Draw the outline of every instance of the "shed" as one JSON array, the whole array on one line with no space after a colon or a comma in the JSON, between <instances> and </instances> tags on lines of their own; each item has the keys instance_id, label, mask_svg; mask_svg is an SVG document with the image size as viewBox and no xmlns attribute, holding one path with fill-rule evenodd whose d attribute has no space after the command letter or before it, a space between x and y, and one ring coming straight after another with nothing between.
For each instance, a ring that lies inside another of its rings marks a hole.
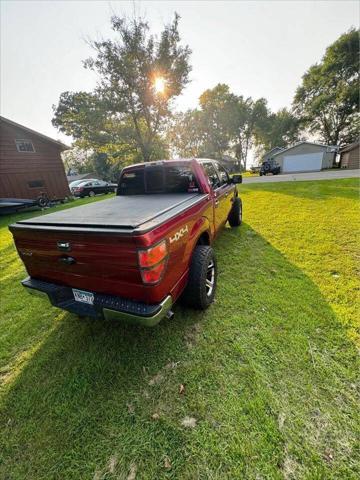
<instances>
[{"instance_id":1,"label":"shed","mask_svg":"<svg viewBox=\"0 0 360 480\"><path fill-rule=\"evenodd\" d=\"M337 146L330 146L312 142L302 141L289 148L281 150L273 155L273 157L280 167L282 173L319 171L323 169L332 168L336 157L337 150Z\"/></svg>"},{"instance_id":2,"label":"shed","mask_svg":"<svg viewBox=\"0 0 360 480\"><path fill-rule=\"evenodd\" d=\"M0 198L13 198L36 199L41 193L45 193L50 199L63 199L71 194L70 193L61 156L61 152L68 148L66 145L8 119L0 116Z\"/></svg>"},{"instance_id":3,"label":"shed","mask_svg":"<svg viewBox=\"0 0 360 480\"><path fill-rule=\"evenodd\" d=\"M356 169L360 169L360 142L358 141L344 147L340 151L340 168Z\"/></svg>"}]
</instances>

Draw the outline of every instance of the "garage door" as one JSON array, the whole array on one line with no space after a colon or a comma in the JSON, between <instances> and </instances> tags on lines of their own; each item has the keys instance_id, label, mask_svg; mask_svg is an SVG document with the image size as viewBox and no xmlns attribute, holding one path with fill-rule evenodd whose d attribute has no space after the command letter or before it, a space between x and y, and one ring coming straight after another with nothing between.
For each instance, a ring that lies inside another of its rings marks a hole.
<instances>
[{"instance_id":1,"label":"garage door","mask_svg":"<svg viewBox=\"0 0 360 480\"><path fill-rule=\"evenodd\" d=\"M286 156L284 157L283 164L283 172L315 171L321 170L323 156L323 152L316 152L316 153Z\"/></svg>"}]
</instances>

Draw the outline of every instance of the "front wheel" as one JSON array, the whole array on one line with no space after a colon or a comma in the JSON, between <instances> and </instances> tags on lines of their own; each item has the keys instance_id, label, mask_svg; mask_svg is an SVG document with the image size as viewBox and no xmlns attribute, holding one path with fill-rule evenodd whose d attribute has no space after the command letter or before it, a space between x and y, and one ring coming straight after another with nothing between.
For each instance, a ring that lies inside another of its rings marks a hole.
<instances>
[{"instance_id":1,"label":"front wheel","mask_svg":"<svg viewBox=\"0 0 360 480\"><path fill-rule=\"evenodd\" d=\"M242 221L242 203L241 199L238 197L234 199L233 205L229 214L228 219L229 223L231 227L236 227L241 225Z\"/></svg>"},{"instance_id":2,"label":"front wheel","mask_svg":"<svg viewBox=\"0 0 360 480\"><path fill-rule=\"evenodd\" d=\"M210 246L200 245L195 248L193 253L189 273L188 282L183 295L184 302L191 307L201 310L205 310L213 302L215 294L217 281L217 265L215 255L213 250Z\"/></svg>"}]
</instances>

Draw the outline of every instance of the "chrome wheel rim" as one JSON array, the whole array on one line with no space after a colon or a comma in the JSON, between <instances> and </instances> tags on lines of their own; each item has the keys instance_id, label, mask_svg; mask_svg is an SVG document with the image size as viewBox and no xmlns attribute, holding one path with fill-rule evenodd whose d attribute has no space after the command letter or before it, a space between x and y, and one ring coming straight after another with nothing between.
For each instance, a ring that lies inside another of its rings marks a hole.
<instances>
[{"instance_id":1,"label":"chrome wheel rim","mask_svg":"<svg viewBox=\"0 0 360 480\"><path fill-rule=\"evenodd\" d=\"M208 297L212 294L214 288L215 278L215 266L214 261L212 258L209 262L207 269L206 282L206 293Z\"/></svg>"}]
</instances>

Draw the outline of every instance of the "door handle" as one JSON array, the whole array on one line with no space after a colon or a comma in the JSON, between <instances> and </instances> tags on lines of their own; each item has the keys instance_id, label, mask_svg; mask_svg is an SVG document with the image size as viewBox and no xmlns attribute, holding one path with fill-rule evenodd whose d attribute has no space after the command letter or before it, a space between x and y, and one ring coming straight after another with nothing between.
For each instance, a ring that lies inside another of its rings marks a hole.
<instances>
[{"instance_id":1,"label":"door handle","mask_svg":"<svg viewBox=\"0 0 360 480\"><path fill-rule=\"evenodd\" d=\"M75 264L76 262L75 258L68 256L63 256L58 259L58 261L64 264L69 265Z\"/></svg>"}]
</instances>

